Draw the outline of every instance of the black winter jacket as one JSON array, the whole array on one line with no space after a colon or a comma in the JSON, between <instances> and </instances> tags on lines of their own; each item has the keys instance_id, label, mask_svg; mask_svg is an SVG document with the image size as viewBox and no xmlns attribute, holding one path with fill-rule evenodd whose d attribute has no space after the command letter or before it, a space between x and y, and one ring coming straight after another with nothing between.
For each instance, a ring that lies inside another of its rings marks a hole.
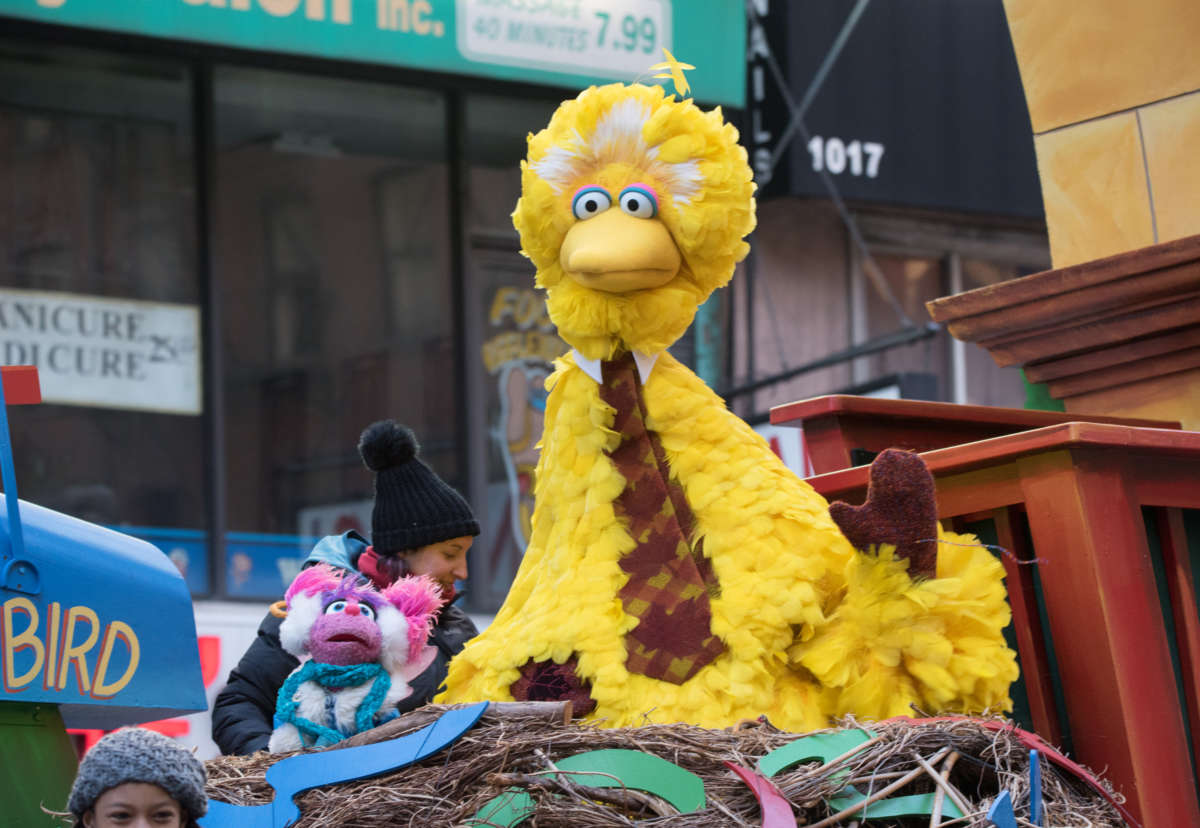
<instances>
[{"instance_id":1,"label":"black winter jacket","mask_svg":"<svg viewBox=\"0 0 1200 828\"><path fill-rule=\"evenodd\" d=\"M266 748L272 731L278 692L289 674L299 665L299 660L283 649L279 641L280 618L268 614L259 627L257 637L230 675L227 684L215 700L212 713L212 735L223 754L247 755ZM437 657L426 670L409 683L414 691L397 706L402 713L427 704L441 688L447 674L448 663L478 631L466 613L454 606L444 606L428 641L438 647Z\"/></svg>"}]
</instances>

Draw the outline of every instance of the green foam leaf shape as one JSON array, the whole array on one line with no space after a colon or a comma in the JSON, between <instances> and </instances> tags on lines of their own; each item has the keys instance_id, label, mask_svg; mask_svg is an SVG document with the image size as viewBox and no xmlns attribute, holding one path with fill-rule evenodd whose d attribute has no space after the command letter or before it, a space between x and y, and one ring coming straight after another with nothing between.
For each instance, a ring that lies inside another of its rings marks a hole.
<instances>
[{"instance_id":1,"label":"green foam leaf shape","mask_svg":"<svg viewBox=\"0 0 1200 828\"><path fill-rule=\"evenodd\" d=\"M803 737L778 748L760 758L757 764L760 772L769 778L786 769L803 762L818 761L824 764L844 754L876 736L873 731L863 729L814 734ZM879 819L931 814L935 797L933 793L888 798L869 805L856 816L860 819ZM838 813L868 798L852 786L846 786L837 796L828 801L829 807ZM942 812L946 818L960 818L965 815L951 800L945 799ZM833 781L847 778L849 771L844 769L833 775Z\"/></svg>"},{"instance_id":2,"label":"green foam leaf shape","mask_svg":"<svg viewBox=\"0 0 1200 828\"><path fill-rule=\"evenodd\" d=\"M698 776L656 755L634 750L611 749L586 752L556 762L560 775L577 784L592 787L623 787L638 790L660 797L684 814L705 808L706 800L703 782ZM534 812L533 799L518 788L510 788L485 804L465 825L474 826L517 826Z\"/></svg>"}]
</instances>

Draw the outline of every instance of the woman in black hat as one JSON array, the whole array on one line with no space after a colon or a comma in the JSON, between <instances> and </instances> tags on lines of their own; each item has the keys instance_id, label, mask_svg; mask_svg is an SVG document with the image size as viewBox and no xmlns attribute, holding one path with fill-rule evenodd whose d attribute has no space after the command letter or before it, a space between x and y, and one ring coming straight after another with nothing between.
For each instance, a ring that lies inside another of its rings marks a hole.
<instances>
[{"instance_id":1,"label":"woman in black hat","mask_svg":"<svg viewBox=\"0 0 1200 828\"><path fill-rule=\"evenodd\" d=\"M442 686L449 661L477 631L467 614L454 605L456 581L467 578L467 554L480 527L465 499L419 459L417 442L411 430L390 420L374 423L364 431L357 446L366 465L375 473L375 499L372 517L372 545L354 531L321 539L305 562L305 566L321 562L361 574L381 588L408 574L428 575L440 584L445 601L428 641L439 649L437 656L428 669L409 683L414 692L398 705L402 713L427 703ZM247 754L266 749L271 734L278 690L298 663L297 659L281 648L278 635L281 618L269 614L260 626L257 636L212 706L213 738L224 754Z\"/></svg>"}]
</instances>

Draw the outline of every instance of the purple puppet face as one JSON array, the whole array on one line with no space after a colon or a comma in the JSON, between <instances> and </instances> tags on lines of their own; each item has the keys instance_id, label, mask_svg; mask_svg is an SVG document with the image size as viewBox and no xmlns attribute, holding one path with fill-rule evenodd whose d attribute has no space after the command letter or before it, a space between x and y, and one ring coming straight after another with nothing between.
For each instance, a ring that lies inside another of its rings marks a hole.
<instances>
[{"instance_id":1,"label":"purple puppet face","mask_svg":"<svg viewBox=\"0 0 1200 828\"><path fill-rule=\"evenodd\" d=\"M309 633L308 648L315 661L344 666L376 661L379 657L381 645L381 632L376 619L377 610L371 603L351 593L343 597L335 595L325 605L324 612L314 623Z\"/></svg>"},{"instance_id":2,"label":"purple puppet face","mask_svg":"<svg viewBox=\"0 0 1200 828\"><path fill-rule=\"evenodd\" d=\"M316 662L344 666L378 662L390 673L402 674L408 668L423 670L436 650L426 643L440 603L437 584L423 575L401 578L381 592L355 574L334 569L325 563L303 569L286 592L287 615L280 627L280 642L285 650L298 658L310 655Z\"/></svg>"}]
</instances>

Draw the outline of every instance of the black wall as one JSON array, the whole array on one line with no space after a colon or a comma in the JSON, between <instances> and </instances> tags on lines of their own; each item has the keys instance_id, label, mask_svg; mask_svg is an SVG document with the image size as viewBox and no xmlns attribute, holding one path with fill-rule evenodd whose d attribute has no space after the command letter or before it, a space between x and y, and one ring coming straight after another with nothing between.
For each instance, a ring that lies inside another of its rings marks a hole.
<instances>
[{"instance_id":1,"label":"black wall","mask_svg":"<svg viewBox=\"0 0 1200 828\"><path fill-rule=\"evenodd\" d=\"M821 138L821 163L833 174L843 153L828 145L836 138L846 152L843 170L832 177L847 200L1030 217L1043 215L1029 116L1001 0L874 0L869 4L805 116L809 135ZM852 0L771 1L764 21L766 38L786 76L794 101L800 101L854 6ZM751 24L747 138L761 165L763 148L774 148L789 117L768 67L765 71L766 91L755 94L755 66L766 63L756 51L753 20ZM826 195L809 146L797 131L762 195ZM870 176L868 143L883 146L875 176ZM854 174L853 143L858 141L859 174Z\"/></svg>"}]
</instances>

